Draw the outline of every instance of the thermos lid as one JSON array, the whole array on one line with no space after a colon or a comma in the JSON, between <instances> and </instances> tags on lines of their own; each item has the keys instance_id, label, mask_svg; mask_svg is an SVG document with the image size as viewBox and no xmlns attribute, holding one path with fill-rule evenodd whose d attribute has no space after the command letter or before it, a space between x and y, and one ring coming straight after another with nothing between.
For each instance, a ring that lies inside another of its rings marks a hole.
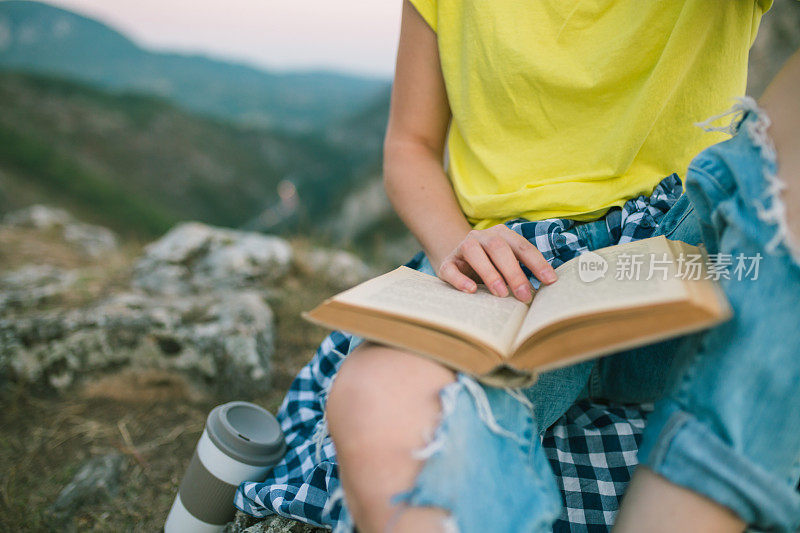
<instances>
[{"instance_id":1,"label":"thermos lid","mask_svg":"<svg viewBox=\"0 0 800 533\"><path fill-rule=\"evenodd\" d=\"M285 440L278 421L270 412L259 406L248 402L234 401L214 407L207 418L206 429L211 440L219 449L229 456L243 463L256 466L266 466L276 464L285 453Z\"/></svg>"}]
</instances>

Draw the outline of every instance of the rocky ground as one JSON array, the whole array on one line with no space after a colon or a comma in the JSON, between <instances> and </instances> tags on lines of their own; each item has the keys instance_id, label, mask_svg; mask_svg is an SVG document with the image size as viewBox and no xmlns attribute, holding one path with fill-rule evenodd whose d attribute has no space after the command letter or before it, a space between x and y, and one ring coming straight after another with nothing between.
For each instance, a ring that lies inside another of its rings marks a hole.
<instances>
[{"instance_id":1,"label":"rocky ground","mask_svg":"<svg viewBox=\"0 0 800 533\"><path fill-rule=\"evenodd\" d=\"M0 223L0 427L0 530L156 531L161 527L209 410L218 403L235 399L251 400L275 412L296 371L307 361L326 332L302 320L299 315L326 297L375 273L353 254L312 247L309 243L191 223L180 224L154 243L123 243L107 229L82 223L63 211L42 205L6 215ZM253 521L242 516L228 528L231 533L306 531L302 525L286 520Z\"/></svg>"}]
</instances>

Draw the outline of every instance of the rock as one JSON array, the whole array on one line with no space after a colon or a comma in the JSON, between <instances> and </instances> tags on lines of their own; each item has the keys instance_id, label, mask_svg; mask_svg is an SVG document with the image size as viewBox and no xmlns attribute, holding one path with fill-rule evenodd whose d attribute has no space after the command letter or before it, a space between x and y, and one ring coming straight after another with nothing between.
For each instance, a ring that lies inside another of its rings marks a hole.
<instances>
[{"instance_id":1,"label":"rock","mask_svg":"<svg viewBox=\"0 0 800 533\"><path fill-rule=\"evenodd\" d=\"M244 530L243 533L313 533L327 531L327 530L281 516L274 516L263 520Z\"/></svg>"},{"instance_id":2,"label":"rock","mask_svg":"<svg viewBox=\"0 0 800 533\"><path fill-rule=\"evenodd\" d=\"M262 519L254 518L238 511L233 521L226 525L223 533L320 533L328 530L284 517L275 515Z\"/></svg>"},{"instance_id":3,"label":"rock","mask_svg":"<svg viewBox=\"0 0 800 533\"><path fill-rule=\"evenodd\" d=\"M359 189L349 194L339 211L328 225L328 229L334 241L339 244L348 244L354 242L361 236L370 231L374 231L381 221L392 214L393 210L384 190L383 181L379 178L375 178Z\"/></svg>"},{"instance_id":4,"label":"rock","mask_svg":"<svg viewBox=\"0 0 800 533\"><path fill-rule=\"evenodd\" d=\"M222 533L241 533L250 526L261 520L237 510L233 521L229 522L224 528Z\"/></svg>"},{"instance_id":5,"label":"rock","mask_svg":"<svg viewBox=\"0 0 800 533\"><path fill-rule=\"evenodd\" d=\"M320 276L333 285L342 289L351 287L376 275L376 274L369 266L356 256L348 252L340 250L316 248L298 252L297 263L311 274Z\"/></svg>"},{"instance_id":6,"label":"rock","mask_svg":"<svg viewBox=\"0 0 800 533\"><path fill-rule=\"evenodd\" d=\"M42 304L51 302L71 289L79 278L78 273L73 270L66 270L49 265L27 265L17 270L0 274L0 313L9 309L21 310L34 308Z\"/></svg>"},{"instance_id":7,"label":"rock","mask_svg":"<svg viewBox=\"0 0 800 533\"><path fill-rule=\"evenodd\" d=\"M196 222L186 222L178 225L157 241L147 246L144 255L135 265L134 286L150 293L179 295L218 289L242 287L257 282L273 282L282 278L289 270L292 260L292 250L288 242L278 237L214 227Z\"/></svg>"},{"instance_id":8,"label":"rock","mask_svg":"<svg viewBox=\"0 0 800 533\"><path fill-rule=\"evenodd\" d=\"M63 230L63 236L66 241L76 245L81 249L89 256L94 258L98 258L111 251L117 249L117 240L115 234L110 230L104 227L81 223L73 223L65 226Z\"/></svg>"},{"instance_id":9,"label":"rock","mask_svg":"<svg viewBox=\"0 0 800 533\"><path fill-rule=\"evenodd\" d=\"M107 228L77 221L73 216L63 209L42 205L33 205L26 208L7 214L3 220L4 225L35 229L45 231L60 231L61 237L66 241L74 245L89 257L96 258L100 257L105 253L115 250L118 246L115 234Z\"/></svg>"},{"instance_id":10,"label":"rock","mask_svg":"<svg viewBox=\"0 0 800 533\"><path fill-rule=\"evenodd\" d=\"M62 516L70 516L80 509L84 505L96 503L116 494L120 481L120 477L124 464L124 456L115 453L91 458L84 464L70 482L59 494L50 508L53 513Z\"/></svg>"},{"instance_id":11,"label":"rock","mask_svg":"<svg viewBox=\"0 0 800 533\"><path fill-rule=\"evenodd\" d=\"M252 393L263 389L269 382L271 357L274 351L273 312L256 291L211 291L207 294L178 297L156 296L132 292L117 294L88 307L64 312L52 311L0 321L0 378L45 384L58 389L68 387L78 378L93 372L118 368L123 365L179 371L194 380L230 397Z\"/></svg>"},{"instance_id":12,"label":"rock","mask_svg":"<svg viewBox=\"0 0 800 533\"><path fill-rule=\"evenodd\" d=\"M46 230L58 227L62 227L76 221L66 210L38 204L34 205L6 214L3 220L4 224L12 226Z\"/></svg>"},{"instance_id":13,"label":"rock","mask_svg":"<svg viewBox=\"0 0 800 533\"><path fill-rule=\"evenodd\" d=\"M177 371L196 383L228 397L251 395L268 386L274 348L274 316L264 297L270 289L263 284L280 280L292 266L292 249L285 240L259 234L216 228L197 223L180 224L162 238L150 245L137 263L131 289L117 289L103 299L75 309L42 304L58 303L58 298L73 288L81 278L80 270L67 270L45 265L27 265L15 271L0 274L0 385L11 380L63 389L93 373L118 370L124 367ZM114 242L113 234L76 221L64 210L34 206L5 216L6 224L49 231L62 231L65 237L98 255Z\"/></svg>"},{"instance_id":14,"label":"rock","mask_svg":"<svg viewBox=\"0 0 800 533\"><path fill-rule=\"evenodd\" d=\"M346 246L361 242L360 246L370 242L372 259L378 268L392 268L409 260L421 248L415 238L405 229L397 218L384 190L383 184L380 178L375 178L356 190L348 194L339 211L327 222L326 229L333 242L339 246ZM380 235L380 239L374 239L375 235Z\"/></svg>"}]
</instances>

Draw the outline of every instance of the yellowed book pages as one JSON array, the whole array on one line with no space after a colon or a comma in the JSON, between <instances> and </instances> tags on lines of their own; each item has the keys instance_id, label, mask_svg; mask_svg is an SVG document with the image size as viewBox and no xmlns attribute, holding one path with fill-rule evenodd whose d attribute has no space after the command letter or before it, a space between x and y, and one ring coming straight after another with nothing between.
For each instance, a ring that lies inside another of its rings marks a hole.
<instances>
[{"instance_id":1,"label":"yellowed book pages","mask_svg":"<svg viewBox=\"0 0 800 533\"><path fill-rule=\"evenodd\" d=\"M459 291L440 279L406 267L400 268L348 290L334 297L337 302L412 318L447 328L487 345L499 353L508 353L528 309L528 305L511 297L501 298L492 295L483 285L479 285L477 292L470 294Z\"/></svg>"},{"instance_id":2,"label":"yellowed book pages","mask_svg":"<svg viewBox=\"0 0 800 533\"><path fill-rule=\"evenodd\" d=\"M686 282L677 276L677 265L673 250L665 238L653 238L585 253L580 257L566 263L557 268L558 282L552 285L542 287L536 294L530 310L523 322L511 350L517 349L525 340L545 328L568 318L643 306L650 304L685 300L687 296ZM605 272L601 274L599 270L588 270L590 265L605 266Z\"/></svg>"}]
</instances>

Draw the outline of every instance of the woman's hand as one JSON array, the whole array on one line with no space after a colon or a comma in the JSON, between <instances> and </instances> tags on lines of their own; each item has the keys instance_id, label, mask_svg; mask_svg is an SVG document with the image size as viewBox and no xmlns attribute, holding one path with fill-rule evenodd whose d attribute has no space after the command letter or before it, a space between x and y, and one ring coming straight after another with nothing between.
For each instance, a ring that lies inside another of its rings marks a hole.
<instances>
[{"instance_id":1,"label":"woman's hand","mask_svg":"<svg viewBox=\"0 0 800 533\"><path fill-rule=\"evenodd\" d=\"M532 288L519 263L522 262L543 284L550 284L557 280L556 273L537 248L526 239L506 226L500 224L484 230L471 230L463 240L436 268L438 277L460 290L473 293L477 288L476 281L482 281L493 294L500 297L507 297L509 287L517 300L528 303L532 297Z\"/></svg>"}]
</instances>

